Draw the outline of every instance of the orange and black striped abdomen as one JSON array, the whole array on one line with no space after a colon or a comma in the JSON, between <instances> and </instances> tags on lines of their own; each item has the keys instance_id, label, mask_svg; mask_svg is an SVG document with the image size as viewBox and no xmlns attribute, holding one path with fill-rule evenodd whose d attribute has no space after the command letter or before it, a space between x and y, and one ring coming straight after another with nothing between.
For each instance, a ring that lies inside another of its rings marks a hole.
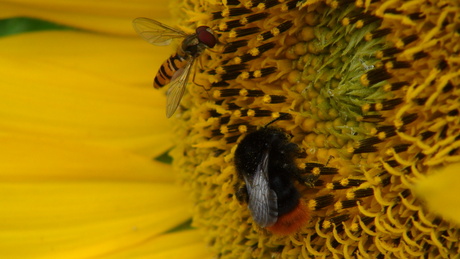
<instances>
[{"instance_id":1,"label":"orange and black striped abdomen","mask_svg":"<svg viewBox=\"0 0 460 259\"><path fill-rule=\"evenodd\" d=\"M175 54L168 58L162 65L158 71L154 80L154 87L156 88L160 88L170 83L171 79L175 73L177 71L184 66L187 62L187 60L175 53Z\"/></svg>"}]
</instances>

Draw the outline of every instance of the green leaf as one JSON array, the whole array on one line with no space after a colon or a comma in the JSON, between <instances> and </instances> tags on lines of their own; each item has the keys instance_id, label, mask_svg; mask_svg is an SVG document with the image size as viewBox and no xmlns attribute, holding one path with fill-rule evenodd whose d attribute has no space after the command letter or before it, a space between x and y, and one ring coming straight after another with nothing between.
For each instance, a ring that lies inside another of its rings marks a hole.
<instances>
[{"instance_id":1,"label":"green leaf","mask_svg":"<svg viewBox=\"0 0 460 259\"><path fill-rule=\"evenodd\" d=\"M12 35L20 33L37 31L46 30L73 30L74 28L69 27L42 20L32 18L20 17L16 17L18 18L13 18L0 20L0 37Z\"/></svg>"}]
</instances>

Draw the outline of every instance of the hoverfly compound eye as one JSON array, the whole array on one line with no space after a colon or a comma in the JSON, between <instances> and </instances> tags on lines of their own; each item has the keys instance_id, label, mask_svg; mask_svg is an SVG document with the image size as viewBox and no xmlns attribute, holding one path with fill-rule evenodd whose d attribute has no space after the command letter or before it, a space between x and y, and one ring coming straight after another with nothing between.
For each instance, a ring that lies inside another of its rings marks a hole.
<instances>
[{"instance_id":1,"label":"hoverfly compound eye","mask_svg":"<svg viewBox=\"0 0 460 259\"><path fill-rule=\"evenodd\" d=\"M207 26L199 26L196 30L197 37L199 41L207 46L207 47L212 48L215 46L217 40L212 30L212 29Z\"/></svg>"}]
</instances>

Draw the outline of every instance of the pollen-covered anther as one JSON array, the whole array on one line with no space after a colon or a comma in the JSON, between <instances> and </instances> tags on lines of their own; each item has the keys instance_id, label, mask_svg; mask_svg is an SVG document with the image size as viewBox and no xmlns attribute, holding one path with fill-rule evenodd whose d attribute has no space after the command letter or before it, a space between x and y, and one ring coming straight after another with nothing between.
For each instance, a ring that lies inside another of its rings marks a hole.
<instances>
[{"instance_id":1,"label":"pollen-covered anther","mask_svg":"<svg viewBox=\"0 0 460 259\"><path fill-rule=\"evenodd\" d=\"M286 101L286 97L285 96L275 95L265 95L263 98L263 102L269 104L271 104L282 103Z\"/></svg>"},{"instance_id":2,"label":"pollen-covered anther","mask_svg":"<svg viewBox=\"0 0 460 259\"><path fill-rule=\"evenodd\" d=\"M407 87L409 84L409 83L405 81L403 82L399 82L395 83L387 84L383 86L383 89L388 92L391 91L396 91L402 89L403 87Z\"/></svg>"},{"instance_id":3,"label":"pollen-covered anther","mask_svg":"<svg viewBox=\"0 0 460 259\"><path fill-rule=\"evenodd\" d=\"M364 115L360 117L357 118L357 121L364 122L377 123L382 122L386 119L380 114L373 114L369 115Z\"/></svg>"},{"instance_id":4,"label":"pollen-covered anther","mask_svg":"<svg viewBox=\"0 0 460 259\"><path fill-rule=\"evenodd\" d=\"M253 6L253 1L245 1L243 6L248 9L251 9Z\"/></svg>"},{"instance_id":5,"label":"pollen-covered anther","mask_svg":"<svg viewBox=\"0 0 460 259\"><path fill-rule=\"evenodd\" d=\"M407 45L408 45L413 42L417 40L418 38L418 36L416 35L410 35L398 40L395 43L396 48L400 49Z\"/></svg>"},{"instance_id":6,"label":"pollen-covered anther","mask_svg":"<svg viewBox=\"0 0 460 259\"><path fill-rule=\"evenodd\" d=\"M238 131L243 134L244 132L245 134L248 130L248 127L245 125L241 125L238 127Z\"/></svg>"},{"instance_id":7,"label":"pollen-covered anther","mask_svg":"<svg viewBox=\"0 0 460 259\"><path fill-rule=\"evenodd\" d=\"M354 154L370 153L377 152L378 148L372 145L366 145L362 144L364 145L359 145L359 147L355 148L347 149L350 151Z\"/></svg>"},{"instance_id":8,"label":"pollen-covered anther","mask_svg":"<svg viewBox=\"0 0 460 259\"><path fill-rule=\"evenodd\" d=\"M252 12L251 10L243 7L238 7L234 8L227 9L229 10L229 15L227 16L240 16L246 14L248 14Z\"/></svg>"},{"instance_id":9,"label":"pollen-covered anther","mask_svg":"<svg viewBox=\"0 0 460 259\"><path fill-rule=\"evenodd\" d=\"M280 30L279 29L275 27L275 28L272 29L271 32L273 35L274 36L276 36L280 34Z\"/></svg>"},{"instance_id":10,"label":"pollen-covered anther","mask_svg":"<svg viewBox=\"0 0 460 259\"><path fill-rule=\"evenodd\" d=\"M370 40L383 37L389 34L392 30L389 28L385 28L383 29L375 30L366 34L364 37L364 38L366 41L370 41Z\"/></svg>"},{"instance_id":11,"label":"pollen-covered anther","mask_svg":"<svg viewBox=\"0 0 460 259\"><path fill-rule=\"evenodd\" d=\"M390 137L384 132L379 132L377 136L379 140L383 140L382 141L388 137Z\"/></svg>"},{"instance_id":12,"label":"pollen-covered anther","mask_svg":"<svg viewBox=\"0 0 460 259\"><path fill-rule=\"evenodd\" d=\"M215 90L213 93L213 97L217 99L219 98L223 98L230 97L238 96L241 90L242 89L222 89L220 90Z\"/></svg>"},{"instance_id":13,"label":"pollen-covered anther","mask_svg":"<svg viewBox=\"0 0 460 259\"><path fill-rule=\"evenodd\" d=\"M399 153L407 151L408 149L411 145L412 144L399 144L401 145L397 145L393 147L393 152L395 153Z\"/></svg>"},{"instance_id":14,"label":"pollen-covered anther","mask_svg":"<svg viewBox=\"0 0 460 259\"><path fill-rule=\"evenodd\" d=\"M343 18L341 22L343 26L347 26L350 25L350 18L346 17L344 18Z\"/></svg>"},{"instance_id":15,"label":"pollen-covered anther","mask_svg":"<svg viewBox=\"0 0 460 259\"><path fill-rule=\"evenodd\" d=\"M345 200L337 202L334 205L334 209L337 211L344 209L352 208L357 206L358 200L354 199L348 199L350 200Z\"/></svg>"},{"instance_id":16,"label":"pollen-covered anther","mask_svg":"<svg viewBox=\"0 0 460 259\"><path fill-rule=\"evenodd\" d=\"M228 34L228 37L231 38L236 38L237 36L237 34L235 30L231 30Z\"/></svg>"},{"instance_id":17,"label":"pollen-covered anther","mask_svg":"<svg viewBox=\"0 0 460 259\"><path fill-rule=\"evenodd\" d=\"M213 74L221 74L219 75L228 74L234 74L239 72L242 70L246 69L247 65L245 64L237 64L233 65L230 65L220 66L216 68Z\"/></svg>"},{"instance_id":18,"label":"pollen-covered anther","mask_svg":"<svg viewBox=\"0 0 460 259\"><path fill-rule=\"evenodd\" d=\"M261 70L257 70L253 72L253 77L256 78L260 78L262 75L262 71Z\"/></svg>"},{"instance_id":19,"label":"pollen-covered anther","mask_svg":"<svg viewBox=\"0 0 460 259\"><path fill-rule=\"evenodd\" d=\"M223 52L223 54L226 54L235 52L240 48L244 46L247 46L248 40L238 40L236 41L235 41L227 43Z\"/></svg>"},{"instance_id":20,"label":"pollen-covered anther","mask_svg":"<svg viewBox=\"0 0 460 259\"><path fill-rule=\"evenodd\" d=\"M239 110L235 110L237 111L234 111L232 115L237 118L241 118L241 117L245 116L245 111Z\"/></svg>"},{"instance_id":21,"label":"pollen-covered anther","mask_svg":"<svg viewBox=\"0 0 460 259\"><path fill-rule=\"evenodd\" d=\"M230 14L230 10L227 8L226 8L219 14L223 17L228 17Z\"/></svg>"},{"instance_id":22,"label":"pollen-covered anther","mask_svg":"<svg viewBox=\"0 0 460 259\"><path fill-rule=\"evenodd\" d=\"M365 74L362 75L360 79L362 84L365 86L371 86L382 81L386 80L391 78L392 76L385 68L381 67L382 68L377 68L369 71Z\"/></svg>"},{"instance_id":23,"label":"pollen-covered anther","mask_svg":"<svg viewBox=\"0 0 460 259\"><path fill-rule=\"evenodd\" d=\"M289 3L284 4L281 6L281 10L282 12L286 12L293 9L297 6L298 0L292 0L288 2Z\"/></svg>"},{"instance_id":24,"label":"pollen-covered anther","mask_svg":"<svg viewBox=\"0 0 460 259\"><path fill-rule=\"evenodd\" d=\"M365 182L364 180L352 179L346 178L337 182L333 182L328 184L327 187L329 189L337 190L341 189L345 189L358 186L364 182Z\"/></svg>"},{"instance_id":25,"label":"pollen-covered anther","mask_svg":"<svg viewBox=\"0 0 460 259\"><path fill-rule=\"evenodd\" d=\"M322 167L321 169L321 173L319 174L324 175L331 175L338 174L338 169L333 167Z\"/></svg>"},{"instance_id":26,"label":"pollen-covered anther","mask_svg":"<svg viewBox=\"0 0 460 259\"><path fill-rule=\"evenodd\" d=\"M385 107L383 103L374 103L376 104L371 104L371 106L369 110L372 111L380 111L384 110L384 106Z\"/></svg>"},{"instance_id":27,"label":"pollen-covered anther","mask_svg":"<svg viewBox=\"0 0 460 259\"><path fill-rule=\"evenodd\" d=\"M332 225L331 221L327 220L325 220L324 222L323 220L322 228L327 229L331 228L332 226Z\"/></svg>"},{"instance_id":28,"label":"pollen-covered anther","mask_svg":"<svg viewBox=\"0 0 460 259\"><path fill-rule=\"evenodd\" d=\"M215 69L215 73L219 74L223 74L226 73L225 69L221 66L220 66Z\"/></svg>"},{"instance_id":29,"label":"pollen-covered anther","mask_svg":"<svg viewBox=\"0 0 460 259\"><path fill-rule=\"evenodd\" d=\"M232 133L241 132L239 133L246 132L251 129L255 128L255 126L239 123L239 124L226 125L222 126L221 125L221 130L222 134Z\"/></svg>"},{"instance_id":30,"label":"pollen-covered anther","mask_svg":"<svg viewBox=\"0 0 460 259\"><path fill-rule=\"evenodd\" d=\"M371 196L374 194L374 190L371 188L365 188L363 189L357 189L349 191L346 195L347 199L357 199L366 197Z\"/></svg>"},{"instance_id":31,"label":"pollen-covered anther","mask_svg":"<svg viewBox=\"0 0 460 259\"><path fill-rule=\"evenodd\" d=\"M329 219L329 220L331 223L336 225L337 226L346 221L350 219L350 215L348 214L343 214L341 215L335 216Z\"/></svg>"},{"instance_id":32,"label":"pollen-covered anther","mask_svg":"<svg viewBox=\"0 0 460 259\"><path fill-rule=\"evenodd\" d=\"M239 92L239 96L244 97L246 97L248 94L248 90L244 89L241 89Z\"/></svg>"},{"instance_id":33,"label":"pollen-covered anther","mask_svg":"<svg viewBox=\"0 0 460 259\"><path fill-rule=\"evenodd\" d=\"M239 138L242 135L233 135L235 136L226 137L225 140L227 144L231 144L236 143L236 142Z\"/></svg>"},{"instance_id":34,"label":"pollen-covered anther","mask_svg":"<svg viewBox=\"0 0 460 259\"><path fill-rule=\"evenodd\" d=\"M356 20L355 27L359 29L360 28L362 28L365 24L366 23L362 20L358 20L357 22Z\"/></svg>"},{"instance_id":35,"label":"pollen-covered anther","mask_svg":"<svg viewBox=\"0 0 460 259\"><path fill-rule=\"evenodd\" d=\"M358 186L365 182L365 180L356 179L352 179L347 178L340 180L340 184L343 186L351 187L352 186Z\"/></svg>"},{"instance_id":36,"label":"pollen-covered anther","mask_svg":"<svg viewBox=\"0 0 460 259\"><path fill-rule=\"evenodd\" d=\"M259 3L256 8L260 10L261 11L265 10L266 8L265 4L263 3Z\"/></svg>"},{"instance_id":37,"label":"pollen-covered anther","mask_svg":"<svg viewBox=\"0 0 460 259\"><path fill-rule=\"evenodd\" d=\"M339 7L339 2L337 1L332 1L329 3L328 4L331 8L336 9Z\"/></svg>"},{"instance_id":38,"label":"pollen-covered anther","mask_svg":"<svg viewBox=\"0 0 460 259\"><path fill-rule=\"evenodd\" d=\"M220 133L223 134L227 134L229 131L228 127L225 125L224 125L220 127Z\"/></svg>"},{"instance_id":39,"label":"pollen-covered anther","mask_svg":"<svg viewBox=\"0 0 460 259\"><path fill-rule=\"evenodd\" d=\"M418 117L418 115L414 113L415 114L410 114L405 116L400 119L395 119L394 124L397 129L399 129L404 126L411 123L417 119Z\"/></svg>"},{"instance_id":40,"label":"pollen-covered anther","mask_svg":"<svg viewBox=\"0 0 460 259\"><path fill-rule=\"evenodd\" d=\"M417 60L428 57L430 55L426 52L424 51L420 51L418 52L414 54L413 53L412 60Z\"/></svg>"},{"instance_id":41,"label":"pollen-covered anther","mask_svg":"<svg viewBox=\"0 0 460 259\"><path fill-rule=\"evenodd\" d=\"M242 79L246 79L250 78L250 73L245 71L246 72L243 72L238 76Z\"/></svg>"},{"instance_id":42,"label":"pollen-covered anther","mask_svg":"<svg viewBox=\"0 0 460 259\"><path fill-rule=\"evenodd\" d=\"M281 118L280 117L281 117L281 113L277 112L272 112L270 116L272 119L277 119L280 118L282 120L289 120L289 118Z\"/></svg>"},{"instance_id":43,"label":"pollen-covered anther","mask_svg":"<svg viewBox=\"0 0 460 259\"><path fill-rule=\"evenodd\" d=\"M385 57L390 57L395 55L403 51L402 49L394 47L390 47L379 51L377 51L375 56L379 59L383 59Z\"/></svg>"},{"instance_id":44,"label":"pollen-covered anther","mask_svg":"<svg viewBox=\"0 0 460 259\"><path fill-rule=\"evenodd\" d=\"M233 60L234 63L237 64L241 64L242 62L242 61L241 57L235 57Z\"/></svg>"},{"instance_id":45,"label":"pollen-covered anther","mask_svg":"<svg viewBox=\"0 0 460 259\"><path fill-rule=\"evenodd\" d=\"M324 207L332 205L334 201L334 196L331 194L330 194L318 197L309 201L308 206L310 210L318 210L324 208Z\"/></svg>"},{"instance_id":46,"label":"pollen-covered anther","mask_svg":"<svg viewBox=\"0 0 460 259\"><path fill-rule=\"evenodd\" d=\"M251 28L237 29L232 29L229 33L229 37L232 38L242 37L247 36L260 32L260 28L256 27L249 27Z\"/></svg>"},{"instance_id":47,"label":"pollen-covered anther","mask_svg":"<svg viewBox=\"0 0 460 259\"><path fill-rule=\"evenodd\" d=\"M256 47L251 49L248 51L249 54L253 56L257 56L260 55L260 50Z\"/></svg>"},{"instance_id":48,"label":"pollen-covered anther","mask_svg":"<svg viewBox=\"0 0 460 259\"><path fill-rule=\"evenodd\" d=\"M247 92L246 96L249 97L260 97L265 95L265 93L263 91L259 90L247 90Z\"/></svg>"},{"instance_id":49,"label":"pollen-covered anther","mask_svg":"<svg viewBox=\"0 0 460 259\"><path fill-rule=\"evenodd\" d=\"M403 102L403 99L401 98L397 98L393 99L387 100L381 103L369 104L363 106L363 111L376 111L391 110L395 108L395 107Z\"/></svg>"},{"instance_id":50,"label":"pollen-covered anther","mask_svg":"<svg viewBox=\"0 0 460 259\"><path fill-rule=\"evenodd\" d=\"M247 116L250 117L254 117L256 115L256 111L252 109L249 109L247 112Z\"/></svg>"},{"instance_id":51,"label":"pollen-covered anther","mask_svg":"<svg viewBox=\"0 0 460 259\"><path fill-rule=\"evenodd\" d=\"M227 24L225 22L221 22L218 26L219 30L222 31L226 31L228 28Z\"/></svg>"},{"instance_id":52,"label":"pollen-covered anther","mask_svg":"<svg viewBox=\"0 0 460 259\"><path fill-rule=\"evenodd\" d=\"M355 0L354 2L355 6L359 8L363 8L364 6L364 1L362 0Z\"/></svg>"},{"instance_id":53,"label":"pollen-covered anther","mask_svg":"<svg viewBox=\"0 0 460 259\"><path fill-rule=\"evenodd\" d=\"M367 112L370 111L371 107L371 104L367 103L363 105L361 109L365 114Z\"/></svg>"},{"instance_id":54,"label":"pollen-covered anther","mask_svg":"<svg viewBox=\"0 0 460 259\"><path fill-rule=\"evenodd\" d=\"M311 172L313 175L319 176L321 173L321 169L318 167L316 167L312 169Z\"/></svg>"},{"instance_id":55,"label":"pollen-covered anther","mask_svg":"<svg viewBox=\"0 0 460 259\"><path fill-rule=\"evenodd\" d=\"M393 61L395 60L391 61L385 62L385 67L387 70L394 69L410 68L411 67L411 63L404 61Z\"/></svg>"}]
</instances>

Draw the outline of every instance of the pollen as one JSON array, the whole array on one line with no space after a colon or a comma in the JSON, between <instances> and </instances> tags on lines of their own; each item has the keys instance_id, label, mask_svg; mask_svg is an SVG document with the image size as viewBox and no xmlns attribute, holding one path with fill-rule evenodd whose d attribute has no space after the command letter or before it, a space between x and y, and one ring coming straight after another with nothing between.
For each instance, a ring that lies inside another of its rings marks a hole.
<instances>
[{"instance_id":1,"label":"pollen","mask_svg":"<svg viewBox=\"0 0 460 259\"><path fill-rule=\"evenodd\" d=\"M194 204L193 225L202 230L208 245L218 258L310 258L455 258L460 252L460 228L432 211L412 192L413 182L425 176L431 169L460 160L460 6L454 1L331 1L274 0L190 1L178 4L178 10L192 10L185 14L178 11L177 17L183 17L182 26L194 27L190 20L213 28L219 41L213 50L205 50L197 60L197 69L192 70L206 88L211 87L212 96L195 85L189 84L178 111L172 119L176 146L171 152L182 182ZM281 218L272 230L258 227L252 218L248 205L244 179L235 171L234 153L239 143L250 133L267 126L278 128L287 134L296 150L295 186L300 192L300 201L306 206L293 211L289 218Z\"/></svg>"}]
</instances>

